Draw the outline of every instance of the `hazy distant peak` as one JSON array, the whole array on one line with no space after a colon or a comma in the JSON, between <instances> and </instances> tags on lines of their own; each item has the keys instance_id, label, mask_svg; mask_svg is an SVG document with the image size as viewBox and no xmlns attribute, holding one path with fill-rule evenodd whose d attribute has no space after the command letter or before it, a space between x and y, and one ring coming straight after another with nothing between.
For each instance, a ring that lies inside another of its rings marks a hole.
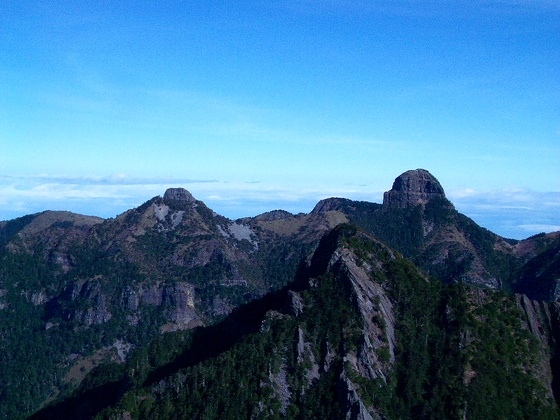
<instances>
[{"instance_id":1,"label":"hazy distant peak","mask_svg":"<svg viewBox=\"0 0 560 420\"><path fill-rule=\"evenodd\" d=\"M27 235L33 235L57 225L69 227L70 226L87 227L102 223L105 219L93 216L88 216L65 211L46 211L33 215L33 219L20 232Z\"/></svg>"},{"instance_id":2,"label":"hazy distant peak","mask_svg":"<svg viewBox=\"0 0 560 420\"><path fill-rule=\"evenodd\" d=\"M254 218L255 220L260 221L270 221L286 219L294 216L293 215L293 214L287 211L283 210L274 210L259 215Z\"/></svg>"},{"instance_id":3,"label":"hazy distant peak","mask_svg":"<svg viewBox=\"0 0 560 420\"><path fill-rule=\"evenodd\" d=\"M408 170L396 178L391 189L384 193L384 197L383 204L384 208L404 208L413 207L417 205L424 205L431 200L435 198L445 198L444 189L436 178L425 169Z\"/></svg>"},{"instance_id":4,"label":"hazy distant peak","mask_svg":"<svg viewBox=\"0 0 560 420\"><path fill-rule=\"evenodd\" d=\"M330 198L322 199L316 204L311 213L316 214L324 213L330 211L336 210L340 210L343 208L344 204L348 203L348 199L332 197Z\"/></svg>"}]
</instances>

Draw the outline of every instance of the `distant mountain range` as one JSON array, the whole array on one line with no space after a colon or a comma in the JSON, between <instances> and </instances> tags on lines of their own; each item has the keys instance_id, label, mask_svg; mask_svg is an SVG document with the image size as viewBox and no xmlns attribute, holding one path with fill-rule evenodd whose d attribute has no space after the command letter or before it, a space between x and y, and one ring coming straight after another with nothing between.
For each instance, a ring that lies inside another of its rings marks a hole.
<instances>
[{"instance_id":1,"label":"distant mountain range","mask_svg":"<svg viewBox=\"0 0 560 420\"><path fill-rule=\"evenodd\" d=\"M437 179L424 169L401 173L380 204L337 198L321 200L309 214L292 214L280 209L251 218L231 220L217 214L183 188L174 188L110 220L63 212L43 212L0 223L0 393L0 418L212 418L560 418L560 232L537 235L521 241L501 238L455 210Z\"/></svg>"}]
</instances>

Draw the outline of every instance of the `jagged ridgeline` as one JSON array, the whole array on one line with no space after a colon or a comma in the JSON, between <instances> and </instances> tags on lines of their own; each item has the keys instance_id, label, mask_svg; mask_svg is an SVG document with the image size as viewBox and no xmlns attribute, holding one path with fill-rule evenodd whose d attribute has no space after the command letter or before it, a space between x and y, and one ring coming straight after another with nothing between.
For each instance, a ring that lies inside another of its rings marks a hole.
<instances>
[{"instance_id":1,"label":"jagged ridgeline","mask_svg":"<svg viewBox=\"0 0 560 420\"><path fill-rule=\"evenodd\" d=\"M0 223L0 383L0 418L89 418L167 418L377 418L556 418L560 392L559 321L560 275L560 233L543 234L517 242L491 233L455 210L438 181L427 171L419 169L400 174L380 204L333 198L320 201L310 214L293 214L280 210L233 221L217 214L182 188L173 188L114 219L102 219L63 212L46 212Z\"/></svg>"}]
</instances>

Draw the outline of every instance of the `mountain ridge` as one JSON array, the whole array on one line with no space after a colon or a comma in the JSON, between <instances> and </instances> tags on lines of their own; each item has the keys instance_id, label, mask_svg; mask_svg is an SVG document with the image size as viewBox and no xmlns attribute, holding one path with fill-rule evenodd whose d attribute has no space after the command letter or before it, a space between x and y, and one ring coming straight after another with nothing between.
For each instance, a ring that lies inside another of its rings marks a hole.
<instances>
[{"instance_id":1,"label":"mountain ridge","mask_svg":"<svg viewBox=\"0 0 560 420\"><path fill-rule=\"evenodd\" d=\"M214 326L233 315L238 308L260 299L270 302L275 293L302 276L310 280L330 270L335 277L333 257L335 239L347 236L355 248L337 253L346 274L354 272L353 299L365 302L360 320L360 339L373 345L373 350L355 358L358 374L372 380L380 359L393 360L398 339L386 338L387 350L381 350L379 338L395 326L390 307L401 307L400 298L382 297L383 284L369 281L383 275L363 256L382 251L407 264L403 274L446 288L469 287L474 311L488 299L499 302L499 298L475 298L478 290L484 295L522 293L528 298L507 303L524 311L511 316L528 318L520 323L540 341L542 367L558 358L557 300L560 295L560 232L535 236L521 241L507 240L483 228L454 208L436 179L425 170L407 171L394 182L396 195L388 191L388 205L337 198L322 199L309 214L292 214L281 209L250 218L231 220L214 212L183 188L173 188L112 219L100 219L63 212L45 212L4 222L0 227L0 340L4 353L0 355L0 371L7 380L0 387L7 403L0 403L0 415L10 417L22 412L30 413L46 401L72 395L94 380L97 367L109 362L119 372L133 355L162 335L186 333ZM539 380L551 395L557 395L559 372L542 368ZM337 386L359 406L359 384L347 375ZM291 316L306 309L297 288L281 306L288 305ZM21 346L29 343L51 357L27 361ZM62 377L81 366L86 370L72 383ZM383 332L370 321L374 318L385 320ZM280 395L286 409L294 402L284 393ZM270 386L284 389L282 374ZM16 373L23 363L28 363L29 374ZM34 378L38 371L44 379L39 386ZM286 315L276 301L274 311ZM407 290L401 292L403 299L414 292ZM442 316L434 306L432 316ZM550 333L539 336L539 328ZM308 374L320 381L312 369ZM13 384L18 374L21 385Z\"/></svg>"},{"instance_id":2,"label":"mountain ridge","mask_svg":"<svg viewBox=\"0 0 560 420\"><path fill-rule=\"evenodd\" d=\"M90 412L86 403L96 388L86 388L64 404L48 407L33 418L65 417L79 412L82 418L98 414L105 418L187 417L224 418L284 416L290 418L394 418L431 415L454 418L523 412L527 416L555 416L549 370L537 383L532 378L537 367L529 360L530 348L538 343L506 320L519 309L512 301L489 327L500 327L512 335L496 338L509 343L527 339L527 347L517 347L527 361L505 349L494 354L494 344L484 344L486 316L498 306L503 306L504 297L491 290L475 289L454 284L444 285L428 277L400 255L354 225L342 224L323 236L313 256L294 282L280 290L243 306L215 327L194 331L192 339L177 338L183 352L159 362L137 354L128 362L115 389L121 389L115 402L97 400ZM515 384L498 389L498 399L488 392L486 380L496 381L493 365L476 355L481 351L513 370L504 380L515 380ZM527 300L521 303L536 326L536 306ZM481 301L480 313L469 313L465 303ZM440 382L443 375L447 378L449 388L435 389L430 384ZM417 297L405 304L397 296L411 296L413 290ZM203 387L194 378L205 377L210 383ZM407 360L416 360L415 372L411 373ZM235 390L227 386L235 376ZM447 347L456 340L459 346Z\"/></svg>"}]
</instances>

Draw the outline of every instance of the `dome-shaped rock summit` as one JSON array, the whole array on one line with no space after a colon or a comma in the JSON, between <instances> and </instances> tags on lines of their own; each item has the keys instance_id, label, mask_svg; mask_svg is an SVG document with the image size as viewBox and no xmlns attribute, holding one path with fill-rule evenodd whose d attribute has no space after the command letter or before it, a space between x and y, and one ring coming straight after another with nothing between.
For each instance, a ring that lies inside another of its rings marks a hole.
<instances>
[{"instance_id":1,"label":"dome-shaped rock summit","mask_svg":"<svg viewBox=\"0 0 560 420\"><path fill-rule=\"evenodd\" d=\"M383 208L407 208L419 205L424 205L434 198L445 198L445 194L443 188L437 179L425 169L408 170L396 178L391 189L384 193Z\"/></svg>"},{"instance_id":2,"label":"dome-shaped rock summit","mask_svg":"<svg viewBox=\"0 0 560 420\"><path fill-rule=\"evenodd\" d=\"M164 194L163 199L166 204L177 203L191 203L195 202L195 199L190 192L183 188L168 188Z\"/></svg>"}]
</instances>

